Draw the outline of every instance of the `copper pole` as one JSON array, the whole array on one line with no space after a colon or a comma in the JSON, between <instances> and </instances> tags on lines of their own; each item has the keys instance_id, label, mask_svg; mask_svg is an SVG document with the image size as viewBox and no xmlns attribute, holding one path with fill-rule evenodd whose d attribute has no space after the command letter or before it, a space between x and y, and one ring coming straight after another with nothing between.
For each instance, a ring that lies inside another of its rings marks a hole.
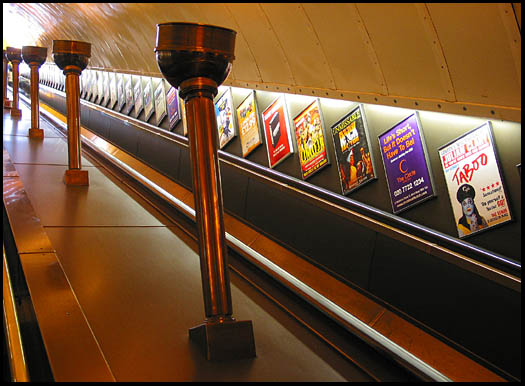
<instances>
[{"instance_id":1,"label":"copper pole","mask_svg":"<svg viewBox=\"0 0 525 386\"><path fill-rule=\"evenodd\" d=\"M6 52L7 51L3 50L3 104L4 108L11 108L11 101L8 99L7 94L8 74L8 60L6 56Z\"/></svg>"},{"instance_id":2,"label":"copper pole","mask_svg":"<svg viewBox=\"0 0 525 386\"><path fill-rule=\"evenodd\" d=\"M66 170L64 177L64 182L68 185L89 185L88 170L81 170L81 148L80 125L80 102L79 77L82 71L87 65L91 50L91 44L85 42L62 40L53 40L53 58L58 67L62 70L66 77L66 94L68 138L68 170Z\"/></svg>"},{"instance_id":3,"label":"copper pole","mask_svg":"<svg viewBox=\"0 0 525 386\"><path fill-rule=\"evenodd\" d=\"M47 55L47 47L23 46L22 49L22 55L24 62L28 64L30 68L30 85L31 107L31 127L29 130L29 137L32 138L43 139L44 135L43 131L39 126L39 67L45 62Z\"/></svg>"},{"instance_id":4,"label":"copper pole","mask_svg":"<svg viewBox=\"0 0 525 386\"><path fill-rule=\"evenodd\" d=\"M189 329L190 339L200 345L204 350L208 360L223 359L251 358L255 356L255 345L251 320L237 321L232 317L232 306L223 215L223 204L220 172L217 151L217 141L218 133L213 99L218 91L218 87L228 76L234 56L235 31L220 27L191 23L164 23L157 25L157 45L155 49L157 62L161 71L170 84L179 89L179 94L184 102L189 138L190 155L193 172L193 190L198 231L201 274L205 313L206 317L205 322Z\"/></svg>"},{"instance_id":5,"label":"copper pole","mask_svg":"<svg viewBox=\"0 0 525 386\"><path fill-rule=\"evenodd\" d=\"M213 99L217 92L217 84L209 78L197 77L181 82L180 91L185 103L189 138L190 155L193 171L194 200L195 204L197 225L199 229L199 247L201 258L201 272L206 320L212 322L217 321L232 320L232 305L225 246L225 234L223 216L223 204L220 173L217 152L217 127Z\"/></svg>"}]
</instances>

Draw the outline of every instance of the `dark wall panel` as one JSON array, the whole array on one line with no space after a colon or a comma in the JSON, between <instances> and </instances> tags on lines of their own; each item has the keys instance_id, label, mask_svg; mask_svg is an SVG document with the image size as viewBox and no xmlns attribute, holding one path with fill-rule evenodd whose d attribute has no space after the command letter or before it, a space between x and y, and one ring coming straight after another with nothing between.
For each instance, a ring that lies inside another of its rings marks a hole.
<instances>
[{"instance_id":1,"label":"dark wall panel","mask_svg":"<svg viewBox=\"0 0 525 386\"><path fill-rule=\"evenodd\" d=\"M230 166L222 162L220 165L221 180L223 197L224 208L230 212L242 218L245 218L246 200L246 196L249 178L244 174L238 172Z\"/></svg>"},{"instance_id":2,"label":"dark wall panel","mask_svg":"<svg viewBox=\"0 0 525 386\"><path fill-rule=\"evenodd\" d=\"M142 159L159 171L176 180L179 173L180 161L180 146L170 140L143 130L135 130L137 133L137 140L138 144L136 153L138 157ZM134 130L131 126L129 130Z\"/></svg>"}]
</instances>

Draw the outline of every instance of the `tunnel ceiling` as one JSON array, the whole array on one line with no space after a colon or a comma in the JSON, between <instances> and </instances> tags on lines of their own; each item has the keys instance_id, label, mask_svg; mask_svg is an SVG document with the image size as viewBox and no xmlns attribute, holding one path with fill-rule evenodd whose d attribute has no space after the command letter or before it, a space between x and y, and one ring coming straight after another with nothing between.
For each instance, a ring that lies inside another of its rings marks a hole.
<instances>
[{"instance_id":1,"label":"tunnel ceiling","mask_svg":"<svg viewBox=\"0 0 525 386\"><path fill-rule=\"evenodd\" d=\"M371 3L189 3L183 4L153 3L17 3L9 5L9 9L40 28L33 44L51 48L53 39L81 40L92 43L92 56L88 67L161 77L154 56L156 24L175 21L194 22L223 26L237 31L235 58L232 72L225 83L232 86L350 100L355 101L509 120L521 122L521 3L451 3L387 4ZM48 61L52 61L50 49Z\"/></svg>"}]
</instances>

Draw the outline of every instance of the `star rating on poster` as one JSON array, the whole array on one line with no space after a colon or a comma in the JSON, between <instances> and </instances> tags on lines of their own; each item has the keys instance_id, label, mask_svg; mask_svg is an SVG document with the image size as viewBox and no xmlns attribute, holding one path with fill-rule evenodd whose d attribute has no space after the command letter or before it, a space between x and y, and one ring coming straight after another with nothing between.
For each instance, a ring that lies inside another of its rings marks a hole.
<instances>
[{"instance_id":1,"label":"star rating on poster","mask_svg":"<svg viewBox=\"0 0 525 386\"><path fill-rule=\"evenodd\" d=\"M485 187L483 187L481 188L483 192L484 192L499 186L499 181L495 181L497 182L490 184Z\"/></svg>"}]
</instances>

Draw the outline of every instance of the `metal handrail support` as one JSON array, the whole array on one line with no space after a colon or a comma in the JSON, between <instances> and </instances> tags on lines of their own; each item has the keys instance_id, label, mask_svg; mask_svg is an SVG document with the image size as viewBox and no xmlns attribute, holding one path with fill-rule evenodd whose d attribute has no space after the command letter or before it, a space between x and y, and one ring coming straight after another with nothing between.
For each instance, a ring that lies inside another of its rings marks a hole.
<instances>
[{"instance_id":1,"label":"metal handrail support","mask_svg":"<svg viewBox=\"0 0 525 386\"><path fill-rule=\"evenodd\" d=\"M9 359L9 364L11 372L11 380L14 382L26 382L30 381L20 332L20 328L16 311L13 290L6 258L5 247L3 243L3 310L4 316L3 320Z\"/></svg>"}]
</instances>

